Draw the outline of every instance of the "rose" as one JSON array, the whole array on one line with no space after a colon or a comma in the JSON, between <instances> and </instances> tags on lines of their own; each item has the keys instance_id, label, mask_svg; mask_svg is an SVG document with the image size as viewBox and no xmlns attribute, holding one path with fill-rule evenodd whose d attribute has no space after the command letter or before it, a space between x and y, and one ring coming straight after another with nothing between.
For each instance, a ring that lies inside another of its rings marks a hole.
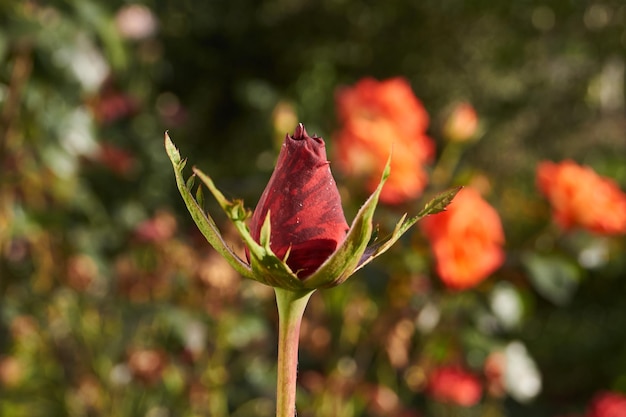
<instances>
[{"instance_id":1,"label":"rose","mask_svg":"<svg viewBox=\"0 0 626 417\"><path fill-rule=\"evenodd\" d=\"M467 289L481 282L501 265L504 260L504 253L502 247L504 240L504 234L499 216L495 209L486 202L475 189L465 188L458 195L446 211L436 216L430 216L421 223L421 228L430 242L436 260L438 275L447 286L454 289Z\"/></svg>"},{"instance_id":2,"label":"rose","mask_svg":"<svg viewBox=\"0 0 626 417\"><path fill-rule=\"evenodd\" d=\"M429 375L427 391L433 399L445 403L451 403L467 407L477 404L482 396L482 386L481 382L477 376L459 367L449 366L436 369Z\"/></svg>"},{"instance_id":3,"label":"rose","mask_svg":"<svg viewBox=\"0 0 626 417\"><path fill-rule=\"evenodd\" d=\"M422 104L415 96L408 82L400 77L382 81L366 78L351 87L344 87L338 91L336 101L341 129L334 134L335 156L340 168L348 175L365 178L367 189L372 190L376 188L379 173L384 169L392 146L391 175L380 197L381 201L391 204L397 204L418 197L429 179L423 166L431 161L434 154L434 145L431 139L425 134L429 121L428 115Z\"/></svg>"},{"instance_id":4,"label":"rose","mask_svg":"<svg viewBox=\"0 0 626 417\"><path fill-rule=\"evenodd\" d=\"M537 168L536 183L541 193L546 196L552 208L554 221L564 229L568 229L577 226L599 234L617 234L626 233L626 196L612 179L599 176L592 168L579 165L569 159L557 164L547 161L540 163Z\"/></svg>"},{"instance_id":5,"label":"rose","mask_svg":"<svg viewBox=\"0 0 626 417\"><path fill-rule=\"evenodd\" d=\"M330 170L323 140L316 136L310 137L302 124L299 124L293 136L287 135L281 149L275 169L256 207L249 226L251 235L255 241L259 242L262 226L269 211L271 229L270 246L275 255L282 259L286 258L287 265L301 278L305 278L315 271L336 249L344 239L349 228L344 215L338 190Z\"/></svg>"}]
</instances>

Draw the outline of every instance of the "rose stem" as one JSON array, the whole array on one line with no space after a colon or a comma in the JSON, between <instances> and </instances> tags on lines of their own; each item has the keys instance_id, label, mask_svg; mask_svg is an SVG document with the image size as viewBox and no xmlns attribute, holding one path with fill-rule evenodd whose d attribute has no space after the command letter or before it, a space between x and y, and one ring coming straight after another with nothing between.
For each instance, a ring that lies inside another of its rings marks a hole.
<instances>
[{"instance_id":1,"label":"rose stem","mask_svg":"<svg viewBox=\"0 0 626 417\"><path fill-rule=\"evenodd\" d=\"M313 291L293 291L279 288L275 288L279 317L278 361L277 366L277 410L276 417L295 417L297 367L299 338L301 321L308 301Z\"/></svg>"},{"instance_id":2,"label":"rose stem","mask_svg":"<svg viewBox=\"0 0 626 417\"><path fill-rule=\"evenodd\" d=\"M431 185L437 188L444 188L450 186L450 181L459 163L463 149L463 144L461 143L450 142L445 145L442 151L438 161L431 174Z\"/></svg>"}]
</instances>

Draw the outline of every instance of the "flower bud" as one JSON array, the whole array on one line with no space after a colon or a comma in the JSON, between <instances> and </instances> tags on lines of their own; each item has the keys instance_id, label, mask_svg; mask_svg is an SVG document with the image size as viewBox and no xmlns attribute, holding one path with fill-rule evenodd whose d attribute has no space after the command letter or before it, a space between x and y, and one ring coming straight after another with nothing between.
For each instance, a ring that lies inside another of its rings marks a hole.
<instances>
[{"instance_id":1,"label":"flower bud","mask_svg":"<svg viewBox=\"0 0 626 417\"><path fill-rule=\"evenodd\" d=\"M464 142L474 138L478 129L478 119L476 111L470 103L460 103L454 107L446 121L443 129L444 137L448 140L454 142Z\"/></svg>"},{"instance_id":2,"label":"flower bud","mask_svg":"<svg viewBox=\"0 0 626 417\"><path fill-rule=\"evenodd\" d=\"M208 242L241 276L278 288L309 294L311 290L339 285L355 272L389 249L403 234L419 220L429 215L442 212L458 192L458 187L438 194L414 217L401 216L392 233L370 245L374 228L372 219L384 185L390 173L389 159L376 189L359 209L349 229L344 216L339 194L329 168L323 140L317 136L309 137L301 123L292 136L287 136L279 154L277 165L248 225L246 221L248 213L241 200L227 200L208 175L194 167L194 175L185 181L182 171L186 163L166 132L165 147L174 169L177 186L193 219ZM194 196L192 192L196 176L206 186L226 214L245 243L247 262L239 257L225 241L211 216L203 210L204 200L202 188L198 187Z\"/></svg>"},{"instance_id":3,"label":"flower bud","mask_svg":"<svg viewBox=\"0 0 626 417\"><path fill-rule=\"evenodd\" d=\"M287 135L281 149L275 169L254 211L249 227L252 238L259 243L262 226L269 212L271 229L270 246L275 255L283 260L286 256L286 264L301 278L311 275L335 250L344 239L349 228L344 215L338 190L330 170L323 139L316 136L310 137L301 123L292 136Z\"/></svg>"}]
</instances>

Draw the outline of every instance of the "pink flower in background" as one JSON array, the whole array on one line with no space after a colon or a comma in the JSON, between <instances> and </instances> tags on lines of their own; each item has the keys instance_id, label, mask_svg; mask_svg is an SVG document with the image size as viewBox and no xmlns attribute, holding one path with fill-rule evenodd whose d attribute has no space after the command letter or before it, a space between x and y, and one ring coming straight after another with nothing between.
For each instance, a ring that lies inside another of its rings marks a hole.
<instances>
[{"instance_id":1,"label":"pink flower in background","mask_svg":"<svg viewBox=\"0 0 626 417\"><path fill-rule=\"evenodd\" d=\"M579 226L592 232L603 234L621 234L626 233L626 195L612 179L599 176L592 168L579 165L569 159L559 163L543 162L538 165L536 178L537 186L550 203L555 222L565 229L569 229L575 226Z\"/></svg>"},{"instance_id":2,"label":"pink flower in background","mask_svg":"<svg viewBox=\"0 0 626 417\"><path fill-rule=\"evenodd\" d=\"M433 371L429 376L427 391L432 398L440 402L457 404L457 405L469 407L478 403L482 396L482 384L479 378L470 372L458 367L449 366L439 368Z\"/></svg>"},{"instance_id":3,"label":"pink flower in background","mask_svg":"<svg viewBox=\"0 0 626 417\"><path fill-rule=\"evenodd\" d=\"M376 187L390 153L392 151L391 174L381 193L380 200L390 204L397 204L419 197L428 181L428 176L423 166L432 161L434 153L434 143L425 133L429 123L429 117L421 102L416 98L408 82L400 77L382 81L366 77L353 86L339 89L336 96L337 109L340 128L334 135L335 156L340 169L348 175L365 178L367 190L372 192Z\"/></svg>"},{"instance_id":4,"label":"pink flower in background","mask_svg":"<svg viewBox=\"0 0 626 417\"><path fill-rule=\"evenodd\" d=\"M129 4L119 9L115 17L115 24L122 37L134 40L139 40L147 38L151 36L156 32L158 24L157 18L149 8L140 4Z\"/></svg>"},{"instance_id":5,"label":"pink flower in background","mask_svg":"<svg viewBox=\"0 0 626 417\"><path fill-rule=\"evenodd\" d=\"M135 228L134 233L135 237L142 242L161 243L173 237L177 229L177 225L176 218L170 213L165 211L161 211L156 213L153 217L142 222Z\"/></svg>"},{"instance_id":6,"label":"pink flower in background","mask_svg":"<svg viewBox=\"0 0 626 417\"><path fill-rule=\"evenodd\" d=\"M441 279L448 287L461 290L475 286L497 269L504 262L504 252L502 248L505 238L500 218L496 210L486 202L476 190L466 187L460 191L453 201L444 212L427 217L420 222L421 228L430 242L437 264L437 271Z\"/></svg>"}]
</instances>

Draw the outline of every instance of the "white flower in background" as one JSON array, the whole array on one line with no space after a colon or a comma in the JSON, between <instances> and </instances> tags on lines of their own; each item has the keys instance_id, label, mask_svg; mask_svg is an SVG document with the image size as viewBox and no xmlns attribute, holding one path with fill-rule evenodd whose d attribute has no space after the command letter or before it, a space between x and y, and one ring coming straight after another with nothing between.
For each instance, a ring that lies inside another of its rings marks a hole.
<instances>
[{"instance_id":1,"label":"white flower in background","mask_svg":"<svg viewBox=\"0 0 626 417\"><path fill-rule=\"evenodd\" d=\"M143 5L136 4L132 4L120 8L115 17L115 24L121 36L128 39L139 40L147 38L153 35L156 31L158 25L156 17L149 8Z\"/></svg>"},{"instance_id":2,"label":"white flower in background","mask_svg":"<svg viewBox=\"0 0 626 417\"><path fill-rule=\"evenodd\" d=\"M581 266L586 269L600 268L608 262L610 254L609 241L604 238L598 237L591 242L578 253L578 261Z\"/></svg>"},{"instance_id":3,"label":"white flower in background","mask_svg":"<svg viewBox=\"0 0 626 417\"><path fill-rule=\"evenodd\" d=\"M203 323L194 320L190 322L185 326L184 331L184 339L185 347L191 352L195 354L201 353L205 348L206 341L207 337L207 332L206 328Z\"/></svg>"},{"instance_id":4,"label":"white flower in background","mask_svg":"<svg viewBox=\"0 0 626 417\"><path fill-rule=\"evenodd\" d=\"M499 282L490 294L490 303L491 309L500 323L504 328L509 329L516 327L521 321L523 313L523 307L521 299L515 287L508 283L504 282Z\"/></svg>"},{"instance_id":5,"label":"white flower in background","mask_svg":"<svg viewBox=\"0 0 626 417\"><path fill-rule=\"evenodd\" d=\"M78 107L68 114L61 122L60 135L60 141L64 149L70 154L74 156L90 156L96 154L99 149L98 144L94 136L94 129L93 118L88 110L84 107Z\"/></svg>"},{"instance_id":6,"label":"white flower in background","mask_svg":"<svg viewBox=\"0 0 626 417\"><path fill-rule=\"evenodd\" d=\"M440 311L436 305L432 303L427 303L422 309L418 315L416 319L416 326L421 332L425 334L429 333L436 327L439 322L441 315Z\"/></svg>"},{"instance_id":7,"label":"white flower in background","mask_svg":"<svg viewBox=\"0 0 626 417\"><path fill-rule=\"evenodd\" d=\"M94 135L94 131L93 118L87 109L83 107L79 107L64 115L58 124L58 134L60 146L47 146L42 149L42 155L47 164L55 174L62 178L68 178L74 175L78 169L79 161L79 157L92 157L99 151L99 146Z\"/></svg>"},{"instance_id":8,"label":"white flower in background","mask_svg":"<svg viewBox=\"0 0 626 417\"><path fill-rule=\"evenodd\" d=\"M121 363L114 366L111 370L109 375L109 379L111 383L115 386L124 386L130 383L132 379L132 375L130 370L126 364Z\"/></svg>"},{"instance_id":9,"label":"white flower in background","mask_svg":"<svg viewBox=\"0 0 626 417\"><path fill-rule=\"evenodd\" d=\"M516 400L523 403L531 400L539 394L542 385L541 376L537 367L534 361L529 355L525 345L518 341L513 341L508 344L504 351L505 358L504 373L504 381L505 387L510 396Z\"/></svg>"},{"instance_id":10,"label":"white flower in background","mask_svg":"<svg viewBox=\"0 0 626 417\"><path fill-rule=\"evenodd\" d=\"M101 52L87 35L80 34L75 37L75 42L60 49L54 56L56 63L60 66L65 67L71 72L81 85L86 92L94 92L98 91L110 72L110 67Z\"/></svg>"}]
</instances>

